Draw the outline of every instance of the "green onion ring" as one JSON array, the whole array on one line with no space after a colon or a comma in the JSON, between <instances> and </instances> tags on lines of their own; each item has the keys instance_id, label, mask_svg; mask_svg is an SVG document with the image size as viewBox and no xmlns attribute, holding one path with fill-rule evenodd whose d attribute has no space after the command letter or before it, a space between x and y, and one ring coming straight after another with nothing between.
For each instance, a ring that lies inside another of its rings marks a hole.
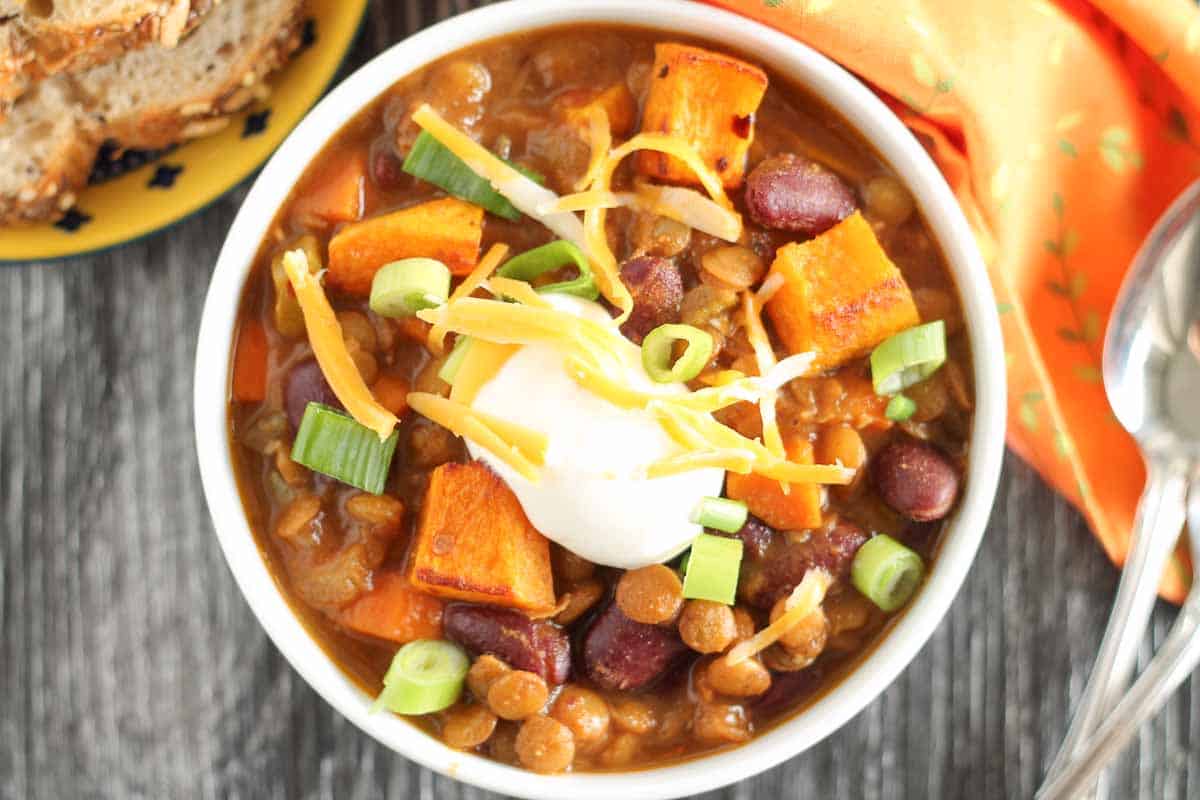
<instances>
[{"instance_id":1,"label":"green onion ring","mask_svg":"<svg viewBox=\"0 0 1200 800\"><path fill-rule=\"evenodd\" d=\"M438 371L438 377L446 383L452 386L464 360L472 341L471 337L460 334L457 338L453 347Z\"/></svg>"},{"instance_id":2,"label":"green onion ring","mask_svg":"<svg viewBox=\"0 0 1200 800\"><path fill-rule=\"evenodd\" d=\"M908 602L923 578L925 565L919 555L887 535L880 534L867 541L856 553L851 570L851 580L855 587L882 610L889 613L898 609Z\"/></svg>"},{"instance_id":3,"label":"green onion ring","mask_svg":"<svg viewBox=\"0 0 1200 800\"><path fill-rule=\"evenodd\" d=\"M372 494L381 494L384 490L399 435L396 430L382 442L377 434L336 409L311 401L306 408L291 451L292 460L310 469Z\"/></svg>"},{"instance_id":4,"label":"green onion ring","mask_svg":"<svg viewBox=\"0 0 1200 800\"><path fill-rule=\"evenodd\" d=\"M744 526L748 517L748 508L745 503L725 498L713 497L703 497L691 517L691 521L704 527L728 533L735 533Z\"/></svg>"},{"instance_id":5,"label":"green onion ring","mask_svg":"<svg viewBox=\"0 0 1200 800\"><path fill-rule=\"evenodd\" d=\"M683 597L689 599L704 599L729 605L734 604L743 551L743 543L740 539L703 534L699 534L694 541L687 561L682 593Z\"/></svg>"},{"instance_id":6,"label":"green onion ring","mask_svg":"<svg viewBox=\"0 0 1200 800\"><path fill-rule=\"evenodd\" d=\"M377 271L373 279L369 303L371 310L382 316L396 318L415 315L417 311L445 304L449 295L451 276L449 269L442 262L428 258L408 258L386 264Z\"/></svg>"},{"instance_id":7,"label":"green onion ring","mask_svg":"<svg viewBox=\"0 0 1200 800\"><path fill-rule=\"evenodd\" d=\"M917 408L917 404L911 399L901 394L896 394L890 400L885 409L885 417L890 420L897 422L903 422L909 420L913 415Z\"/></svg>"},{"instance_id":8,"label":"green onion ring","mask_svg":"<svg viewBox=\"0 0 1200 800\"><path fill-rule=\"evenodd\" d=\"M697 377L710 360L713 350L713 340L710 334L695 327L683 324L666 324L655 328L646 335L642 344L642 361L644 369L651 379L659 383L687 382ZM675 341L683 341L688 343L684 353L671 365Z\"/></svg>"},{"instance_id":9,"label":"green onion ring","mask_svg":"<svg viewBox=\"0 0 1200 800\"><path fill-rule=\"evenodd\" d=\"M500 276L530 282L548 271L573 263L579 271L579 276L573 280L557 282L538 288L538 292L568 294L595 301L600 296L589 261L577 245L565 240L557 240L516 255L498 269L496 274Z\"/></svg>"},{"instance_id":10,"label":"green onion ring","mask_svg":"<svg viewBox=\"0 0 1200 800\"><path fill-rule=\"evenodd\" d=\"M371 708L372 712L385 708L397 714L413 715L430 713L444 709L454 704L461 694L470 662L465 652L455 644L440 640L416 640L405 645L396 653L383 680L384 688Z\"/></svg>"},{"instance_id":11,"label":"green onion ring","mask_svg":"<svg viewBox=\"0 0 1200 800\"><path fill-rule=\"evenodd\" d=\"M880 395L891 395L896 394L928 378L942 366L946 359L946 337L944 321L938 320L897 333L880 343L871 354L870 359L872 376L875 392Z\"/></svg>"}]
</instances>

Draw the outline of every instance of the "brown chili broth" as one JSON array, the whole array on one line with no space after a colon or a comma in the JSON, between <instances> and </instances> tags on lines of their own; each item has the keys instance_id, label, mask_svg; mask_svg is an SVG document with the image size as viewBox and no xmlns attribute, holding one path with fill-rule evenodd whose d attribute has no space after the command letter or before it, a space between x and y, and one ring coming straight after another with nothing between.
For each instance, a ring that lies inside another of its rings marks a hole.
<instances>
[{"instance_id":1,"label":"brown chili broth","mask_svg":"<svg viewBox=\"0 0 1200 800\"><path fill-rule=\"evenodd\" d=\"M502 136L512 141L509 157L545 174L548 186L561 194L570 190L553 157L572 164L586 163L587 147L546 150L546 137L530 136L531 127L551 116L550 104L558 93L578 88L601 88L637 72L636 62L648 73L655 41L691 39L637 28L578 27L551 29L489 41L452 54L398 82L344 126L307 168L270 228L240 299L239 320L258 317L267 331L269 346L268 393L264 406L280 408L282 379L293 364L312 355L307 342L287 340L270 325L273 291L269 261L282 248L304 233L315 234L323 247L335 229L304 224L293 212L294 204L349 152L369 150L384 129L386 117L398 118L411 100L430 99L430 78L442 64L467 58L486 64L493 78L483 115L455 119L453 108L439 108L454 124L472 131L489 148ZM376 694L396 646L350 633L295 596L284 567L280 544L270 534L280 510L269 489L275 461L239 444L239 436L261 410L258 406L230 403L230 438L235 472L251 528L274 577L300 618L330 657L366 692ZM804 90L771 73L771 84L758 115L750 165L777 151L800 152L832 168L857 190L872 176L891 173L874 151L830 108ZM953 283L925 223L915 216L905 227L881 238L912 288L933 287L955 292ZM878 613L862 631L855 648L839 653L825 652L787 710L755 725L758 732L791 714L831 688L866 655L894 620ZM405 540L410 536L419 507L424 471L410 469L404 464L405 443L413 425L411 413L404 423L389 488L406 504L404 533L393 547L387 564L403 564ZM553 239L549 232L528 217L512 223L488 214L482 247L505 241L516 253ZM365 217L442 195L436 188L406 176L398 190L387 193L372 186L364 193ZM717 749L692 742L669 741L642 749L636 766L646 766ZM688 702L689 677L682 675L639 697L663 710ZM335 529L348 525L341 505L356 491L327 480L323 524ZM413 381L428 358L419 346L404 341L389 371ZM872 498L851 517L880 531L895 523L895 515ZM970 358L964 334L952 338L949 349L969 375ZM334 308L366 311L366 301L337 296ZM964 458L970 423L966 418L956 436L960 461ZM929 535L918 549L929 559L935 555L940 535ZM617 173L618 186L631 178L627 165ZM754 59L727 46L709 44L711 48ZM433 732L437 726L431 718L415 721ZM576 767L604 768L598 764L577 760ZM555 75L553 88L543 86L544 75ZM620 211L611 214L617 227L625 221ZM767 233L779 245L791 237ZM588 685L577 673L572 682ZM538 55L550 47L556 56ZM845 368L864 371L862 363Z\"/></svg>"}]
</instances>

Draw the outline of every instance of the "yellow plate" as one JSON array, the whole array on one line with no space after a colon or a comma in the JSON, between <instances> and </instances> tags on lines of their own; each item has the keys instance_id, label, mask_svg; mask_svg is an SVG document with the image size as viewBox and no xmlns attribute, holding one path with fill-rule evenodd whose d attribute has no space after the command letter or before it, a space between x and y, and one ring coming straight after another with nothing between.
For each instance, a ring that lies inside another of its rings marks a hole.
<instances>
[{"instance_id":1,"label":"yellow plate","mask_svg":"<svg viewBox=\"0 0 1200 800\"><path fill-rule=\"evenodd\" d=\"M26 227L0 228L0 262L19 262L63 258L123 244L155 232L208 206L258 169L324 92L356 36L368 0L310 0L304 45L284 69L269 80L272 90L266 100L252 105L233 116L231 124L217 134L182 145L157 160L82 191L75 209L58 222Z\"/></svg>"}]
</instances>

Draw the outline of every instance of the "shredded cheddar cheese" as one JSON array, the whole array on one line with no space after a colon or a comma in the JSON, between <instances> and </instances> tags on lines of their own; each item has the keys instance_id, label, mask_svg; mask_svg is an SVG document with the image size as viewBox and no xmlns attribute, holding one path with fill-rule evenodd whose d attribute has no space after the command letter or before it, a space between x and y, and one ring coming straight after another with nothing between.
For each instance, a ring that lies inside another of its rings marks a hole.
<instances>
[{"instance_id":1,"label":"shredded cheddar cheese","mask_svg":"<svg viewBox=\"0 0 1200 800\"><path fill-rule=\"evenodd\" d=\"M821 568L809 570L785 603L785 612L777 619L748 639L734 646L726 655L729 665L733 666L755 656L776 642L810 614L818 610L832 581L831 576Z\"/></svg>"},{"instance_id":2,"label":"shredded cheddar cheese","mask_svg":"<svg viewBox=\"0 0 1200 800\"><path fill-rule=\"evenodd\" d=\"M734 450L697 450L658 460L647 467L646 473L649 478L663 477L699 469L716 468L743 474L751 472L754 461L754 455L746 451Z\"/></svg>"},{"instance_id":3,"label":"shredded cheddar cheese","mask_svg":"<svg viewBox=\"0 0 1200 800\"><path fill-rule=\"evenodd\" d=\"M692 189L643 183L638 186L636 192L614 192L607 190L589 190L562 196L555 202L542 207L543 212L569 211L574 212L601 208L606 209L627 207L675 220L689 227L731 242L739 241L742 231L742 218L737 212L724 207Z\"/></svg>"},{"instance_id":4,"label":"shredded cheddar cheese","mask_svg":"<svg viewBox=\"0 0 1200 800\"><path fill-rule=\"evenodd\" d=\"M576 191L580 191L591 185L603 167L605 159L611 148L612 142L610 122L606 111L600 105L594 105L589 108L588 119L588 131L591 151L589 164L584 174L574 187Z\"/></svg>"},{"instance_id":5,"label":"shredded cheddar cheese","mask_svg":"<svg viewBox=\"0 0 1200 800\"><path fill-rule=\"evenodd\" d=\"M471 342L455 376L449 397L454 401L469 405L473 402L480 389L496 375L508 360L519 348L514 345L500 344L486 340L476 339Z\"/></svg>"},{"instance_id":6,"label":"shredded cheddar cheese","mask_svg":"<svg viewBox=\"0 0 1200 800\"><path fill-rule=\"evenodd\" d=\"M557 200L557 195L519 172L450 124L427 104L422 104L412 115L413 121L458 157L472 170L490 182L495 190L503 195L519 210L540 222L560 237L583 247L584 243L583 229L578 218L570 213L542 213L539 208Z\"/></svg>"},{"instance_id":7,"label":"shredded cheddar cheese","mask_svg":"<svg viewBox=\"0 0 1200 800\"><path fill-rule=\"evenodd\" d=\"M548 309L553 307L545 298L538 294L530 284L524 281L500 276L493 276L483 286L496 297L507 297L529 306Z\"/></svg>"},{"instance_id":8,"label":"shredded cheddar cheese","mask_svg":"<svg viewBox=\"0 0 1200 800\"><path fill-rule=\"evenodd\" d=\"M738 370L730 369L712 371L701 374L698 379L711 387L719 387L727 385L745 378L745 374Z\"/></svg>"},{"instance_id":9,"label":"shredded cheddar cheese","mask_svg":"<svg viewBox=\"0 0 1200 800\"><path fill-rule=\"evenodd\" d=\"M645 407L649 395L629 387L621 381L614 378L598 367L591 360L572 354L565 361L564 365L569 376L581 386L620 408L632 409Z\"/></svg>"},{"instance_id":10,"label":"shredded cheddar cheese","mask_svg":"<svg viewBox=\"0 0 1200 800\"><path fill-rule=\"evenodd\" d=\"M455 289L447 300L447 304L468 297L486 281L505 259L509 249L507 245L500 243L493 245L475 267ZM428 335L427 344L431 351L439 355L444 351L444 340L448 330L435 324L431 328Z\"/></svg>"},{"instance_id":11,"label":"shredded cheddar cheese","mask_svg":"<svg viewBox=\"0 0 1200 800\"><path fill-rule=\"evenodd\" d=\"M773 454L761 442L745 437L719 422L708 413L690 409L666 399L654 401L648 406L669 436L686 449L696 450L741 451L751 454L753 459L749 469L726 468L742 474L753 472L779 481L846 485L853 479L854 472L838 465L799 464Z\"/></svg>"},{"instance_id":12,"label":"shredded cheddar cheese","mask_svg":"<svg viewBox=\"0 0 1200 800\"><path fill-rule=\"evenodd\" d=\"M760 309L753 294L747 291L743 293L744 324L748 339L752 347L760 376L766 376L776 364L776 359L760 316ZM762 422L763 440L768 450L776 457L785 458L786 453L777 420L776 406L777 390L768 386L764 386L759 402L759 409ZM790 486L781 483L780 489L785 495L790 493Z\"/></svg>"},{"instance_id":13,"label":"shredded cheddar cheese","mask_svg":"<svg viewBox=\"0 0 1200 800\"><path fill-rule=\"evenodd\" d=\"M475 298L465 298L439 307L418 312L418 317L436 326L478 339L513 345L548 344L568 353L577 353L591 360L597 368L616 374L617 360L613 354L618 340L624 342L616 331L558 309Z\"/></svg>"},{"instance_id":14,"label":"shredded cheddar cheese","mask_svg":"<svg viewBox=\"0 0 1200 800\"><path fill-rule=\"evenodd\" d=\"M632 309L632 297L619 279L615 259L602 236L598 239L587 228L572 212L552 210L559 200L558 195L526 177L447 122L427 104L423 104L412 115L413 120L465 163L468 167L487 180L519 210L540 222L560 237L579 246L593 263L600 291L623 312L622 321ZM590 214L603 213L594 209ZM603 219L599 227L603 232Z\"/></svg>"},{"instance_id":15,"label":"shredded cheddar cheese","mask_svg":"<svg viewBox=\"0 0 1200 800\"><path fill-rule=\"evenodd\" d=\"M644 183L639 185L635 194L617 196L630 199L625 203L645 211L669 218L695 229L729 242L736 242L740 239L743 227L741 217L737 212L706 197L693 189Z\"/></svg>"},{"instance_id":16,"label":"shredded cheddar cheese","mask_svg":"<svg viewBox=\"0 0 1200 800\"><path fill-rule=\"evenodd\" d=\"M504 296L516 296L517 304L472 297L456 299L438 308L420 311L418 317L441 329L472 337L473 341L456 376L451 398L469 405L482 385L492 378L518 346L550 345L563 354L567 374L583 387L623 409L648 409L665 432L685 451L647 466L648 475L659 476L713 465L742 474L753 472L784 482L847 484L854 473L838 465L799 464L787 460L785 452L773 450L770 445L745 437L717 421L711 413L739 402L761 403L791 379L805 373L812 363L812 354L800 354L769 365L762 376L748 377L735 373L728 382L677 395L651 393L632 388L626 379L627 364L617 355L630 344L614 328L550 306L541 295L497 277L486 284Z\"/></svg>"},{"instance_id":17,"label":"shredded cheddar cheese","mask_svg":"<svg viewBox=\"0 0 1200 800\"><path fill-rule=\"evenodd\" d=\"M649 133L640 133L624 143L609 154L605 171L611 175L617 164L630 154L642 150L650 150L673 156L686 164L694 173L711 198L724 208L732 209L732 205L725 193L722 181L718 173L706 164L693 146L684 138L667 134Z\"/></svg>"},{"instance_id":18,"label":"shredded cheddar cheese","mask_svg":"<svg viewBox=\"0 0 1200 800\"><path fill-rule=\"evenodd\" d=\"M761 284L755 295L757 304L761 308L771 301L780 289L782 289L786 282L782 274L772 270Z\"/></svg>"},{"instance_id":19,"label":"shredded cheddar cheese","mask_svg":"<svg viewBox=\"0 0 1200 800\"><path fill-rule=\"evenodd\" d=\"M589 188L593 192L611 192L611 184L615 171L623 159L638 150L649 149L677 157L692 169L715 202L724 208L732 210L732 206L725 194L720 177L704 163L693 147L684 138L662 134L641 133L608 153L601 168L597 170ZM607 208L596 206L585 211L583 224L586 253L593 263L598 286L602 294L621 310L617 323L623 323L629 316L633 307L633 298L620 279L617 261L608 244L606 226Z\"/></svg>"},{"instance_id":20,"label":"shredded cheddar cheese","mask_svg":"<svg viewBox=\"0 0 1200 800\"><path fill-rule=\"evenodd\" d=\"M446 428L457 435L468 438L500 459L533 484L540 481L540 468L543 464L548 441L544 434L480 412L464 404L429 393L413 392L407 396L409 406L422 415Z\"/></svg>"},{"instance_id":21,"label":"shredded cheddar cheese","mask_svg":"<svg viewBox=\"0 0 1200 800\"><path fill-rule=\"evenodd\" d=\"M616 208L629 204L630 195L608 191L588 190L562 196L556 201L541 208L545 212L563 211L570 212L586 211L595 208Z\"/></svg>"},{"instance_id":22,"label":"shredded cheddar cheese","mask_svg":"<svg viewBox=\"0 0 1200 800\"><path fill-rule=\"evenodd\" d=\"M377 433L381 440L388 437L398 423L397 417L376 401L357 368L347 348L341 327L320 283L319 278L310 272L307 256L301 248L284 253L282 263L289 281L293 288L303 316L308 339L323 375L339 401L356 421Z\"/></svg>"}]
</instances>

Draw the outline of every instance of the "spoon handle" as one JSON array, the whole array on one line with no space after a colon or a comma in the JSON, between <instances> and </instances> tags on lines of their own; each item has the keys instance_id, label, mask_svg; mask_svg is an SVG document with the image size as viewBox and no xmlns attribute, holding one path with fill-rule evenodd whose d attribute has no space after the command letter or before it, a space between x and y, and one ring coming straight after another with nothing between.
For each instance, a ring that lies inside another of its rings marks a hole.
<instances>
[{"instance_id":1,"label":"spoon handle","mask_svg":"<svg viewBox=\"0 0 1200 800\"><path fill-rule=\"evenodd\" d=\"M1194 584L1165 642L1142 674L1080 753L1063 771L1046 783L1037 795L1039 800L1067 800L1085 791L1093 779L1128 743L1138 732L1142 724L1157 713L1163 705L1200 662L1200 582ZM1200 466L1189 490L1188 521L1193 562L1200 564Z\"/></svg>"},{"instance_id":2,"label":"spoon handle","mask_svg":"<svg viewBox=\"0 0 1200 800\"><path fill-rule=\"evenodd\" d=\"M1063 772L1105 715L1112 710L1129 681L1156 596L1159 581L1184 523L1187 476L1185 465L1151 458L1147 461L1147 481L1138 508L1131 545L1107 628L1090 676L1063 744L1049 770L1045 787Z\"/></svg>"}]
</instances>

